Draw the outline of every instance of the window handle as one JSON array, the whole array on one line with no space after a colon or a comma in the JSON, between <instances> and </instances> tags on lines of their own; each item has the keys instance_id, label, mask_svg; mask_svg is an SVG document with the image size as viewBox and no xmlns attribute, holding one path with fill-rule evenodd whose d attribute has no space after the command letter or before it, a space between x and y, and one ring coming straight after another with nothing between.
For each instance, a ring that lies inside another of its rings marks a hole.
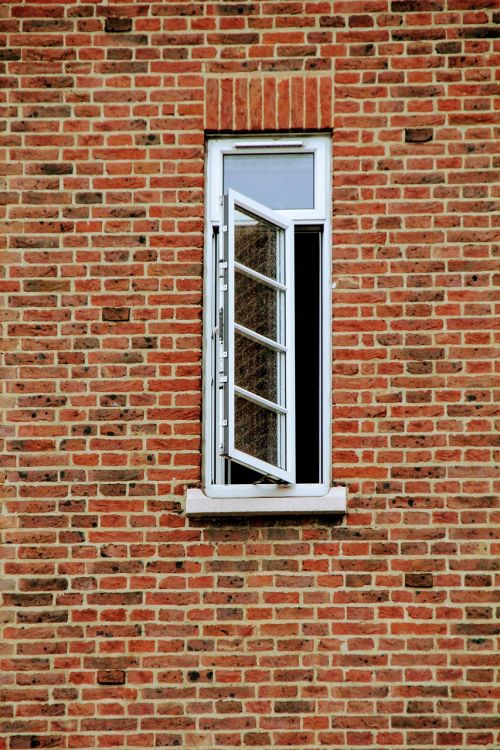
<instances>
[{"instance_id":1,"label":"window handle","mask_svg":"<svg viewBox=\"0 0 500 750\"><path fill-rule=\"evenodd\" d=\"M222 341L224 340L224 312L222 308L219 309L218 322L218 328L219 336Z\"/></svg>"}]
</instances>

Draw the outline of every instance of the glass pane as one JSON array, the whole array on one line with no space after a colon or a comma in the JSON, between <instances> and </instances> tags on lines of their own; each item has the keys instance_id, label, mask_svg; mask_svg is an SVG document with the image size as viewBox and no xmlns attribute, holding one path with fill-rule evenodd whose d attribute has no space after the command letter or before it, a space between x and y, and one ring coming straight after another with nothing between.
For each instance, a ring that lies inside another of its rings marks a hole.
<instances>
[{"instance_id":1,"label":"glass pane","mask_svg":"<svg viewBox=\"0 0 500 750\"><path fill-rule=\"evenodd\" d=\"M265 221L238 209L235 215L235 260L253 270L278 281L278 229Z\"/></svg>"},{"instance_id":2,"label":"glass pane","mask_svg":"<svg viewBox=\"0 0 500 750\"><path fill-rule=\"evenodd\" d=\"M282 154L237 154L224 156L224 192L231 188L273 209L303 209L314 208L314 154L310 153Z\"/></svg>"},{"instance_id":3,"label":"glass pane","mask_svg":"<svg viewBox=\"0 0 500 750\"><path fill-rule=\"evenodd\" d=\"M278 340L278 322L277 318L278 296L279 292L235 270L235 321L241 325L273 340Z\"/></svg>"},{"instance_id":4,"label":"glass pane","mask_svg":"<svg viewBox=\"0 0 500 750\"><path fill-rule=\"evenodd\" d=\"M279 372L279 353L238 333L235 333L235 383L246 390L278 404Z\"/></svg>"},{"instance_id":5,"label":"glass pane","mask_svg":"<svg viewBox=\"0 0 500 750\"><path fill-rule=\"evenodd\" d=\"M278 459L278 414L235 395L235 448L273 465L277 465Z\"/></svg>"}]
</instances>

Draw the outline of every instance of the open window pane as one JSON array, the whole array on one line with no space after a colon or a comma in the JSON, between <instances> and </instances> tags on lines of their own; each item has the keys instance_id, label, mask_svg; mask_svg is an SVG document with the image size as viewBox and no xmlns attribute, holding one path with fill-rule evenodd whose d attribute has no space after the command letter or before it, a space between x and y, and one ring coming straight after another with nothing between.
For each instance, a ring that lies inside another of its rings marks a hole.
<instances>
[{"instance_id":1,"label":"open window pane","mask_svg":"<svg viewBox=\"0 0 500 750\"><path fill-rule=\"evenodd\" d=\"M275 341L280 341L279 328L278 291L238 271L235 271L235 322L259 334Z\"/></svg>"},{"instance_id":2,"label":"open window pane","mask_svg":"<svg viewBox=\"0 0 500 750\"><path fill-rule=\"evenodd\" d=\"M240 387L252 393L275 403L279 403L280 395L280 365L281 355L272 349L237 332L235 332L235 384Z\"/></svg>"},{"instance_id":3,"label":"open window pane","mask_svg":"<svg viewBox=\"0 0 500 750\"><path fill-rule=\"evenodd\" d=\"M236 395L235 400L235 448L262 461L275 466L279 464L278 449L278 415L272 411Z\"/></svg>"},{"instance_id":4,"label":"open window pane","mask_svg":"<svg viewBox=\"0 0 500 750\"><path fill-rule=\"evenodd\" d=\"M229 191L225 201L225 259L227 266L227 290L224 307L227 382L224 387L225 397L224 455L248 468L279 481L294 482L293 442L295 434L293 372L293 227L291 222L245 196ZM277 405L275 409L259 402L259 398ZM252 273L259 274L261 278L256 278ZM235 389L247 391L246 395ZM239 241L243 232L244 242Z\"/></svg>"}]
</instances>

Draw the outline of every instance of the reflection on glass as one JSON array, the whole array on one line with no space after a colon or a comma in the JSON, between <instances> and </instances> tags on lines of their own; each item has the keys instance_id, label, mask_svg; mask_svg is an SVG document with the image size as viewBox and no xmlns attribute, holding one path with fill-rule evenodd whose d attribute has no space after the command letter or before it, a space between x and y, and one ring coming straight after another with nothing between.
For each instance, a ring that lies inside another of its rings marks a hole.
<instances>
[{"instance_id":1,"label":"reflection on glass","mask_svg":"<svg viewBox=\"0 0 500 750\"><path fill-rule=\"evenodd\" d=\"M278 402L279 354L275 351L236 332L235 337L235 383L242 388L276 403Z\"/></svg>"},{"instance_id":2,"label":"reflection on glass","mask_svg":"<svg viewBox=\"0 0 500 750\"><path fill-rule=\"evenodd\" d=\"M279 230L266 222L239 209L235 216L235 260L243 265L268 277L274 279L278 278L277 258L278 242L277 234Z\"/></svg>"},{"instance_id":3,"label":"reflection on glass","mask_svg":"<svg viewBox=\"0 0 500 750\"><path fill-rule=\"evenodd\" d=\"M279 292L237 271L235 271L235 320L239 324L273 340L277 340L278 335L277 308L277 300Z\"/></svg>"},{"instance_id":4,"label":"reflection on glass","mask_svg":"<svg viewBox=\"0 0 500 750\"><path fill-rule=\"evenodd\" d=\"M235 400L235 448L272 465L278 465L278 415L269 410L236 395Z\"/></svg>"},{"instance_id":5,"label":"reflection on glass","mask_svg":"<svg viewBox=\"0 0 500 750\"><path fill-rule=\"evenodd\" d=\"M310 153L274 153L270 154L229 154L224 157L224 192L231 188L273 209L307 209L314 208L314 155Z\"/></svg>"}]
</instances>

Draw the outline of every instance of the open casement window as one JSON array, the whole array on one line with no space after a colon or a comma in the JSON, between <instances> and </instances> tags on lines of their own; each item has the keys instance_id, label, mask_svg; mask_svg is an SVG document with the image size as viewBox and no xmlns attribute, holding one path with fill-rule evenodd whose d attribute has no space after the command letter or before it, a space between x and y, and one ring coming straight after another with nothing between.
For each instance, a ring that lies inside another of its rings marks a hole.
<instances>
[{"instance_id":1,"label":"open casement window","mask_svg":"<svg viewBox=\"0 0 500 750\"><path fill-rule=\"evenodd\" d=\"M293 283L293 223L270 209L230 189L224 197L223 252L223 330L219 332L223 349L221 360L223 400L223 454L236 463L261 474L269 479L290 484L295 483L294 445L295 441L294 400Z\"/></svg>"},{"instance_id":2,"label":"open casement window","mask_svg":"<svg viewBox=\"0 0 500 750\"><path fill-rule=\"evenodd\" d=\"M208 140L206 186L206 238L203 310L204 315L203 472L202 488L187 490L187 514L200 515L265 513L330 513L345 510L345 487L330 488L331 418L331 317L330 188L331 176L330 137L326 135L214 137Z\"/></svg>"}]
</instances>

